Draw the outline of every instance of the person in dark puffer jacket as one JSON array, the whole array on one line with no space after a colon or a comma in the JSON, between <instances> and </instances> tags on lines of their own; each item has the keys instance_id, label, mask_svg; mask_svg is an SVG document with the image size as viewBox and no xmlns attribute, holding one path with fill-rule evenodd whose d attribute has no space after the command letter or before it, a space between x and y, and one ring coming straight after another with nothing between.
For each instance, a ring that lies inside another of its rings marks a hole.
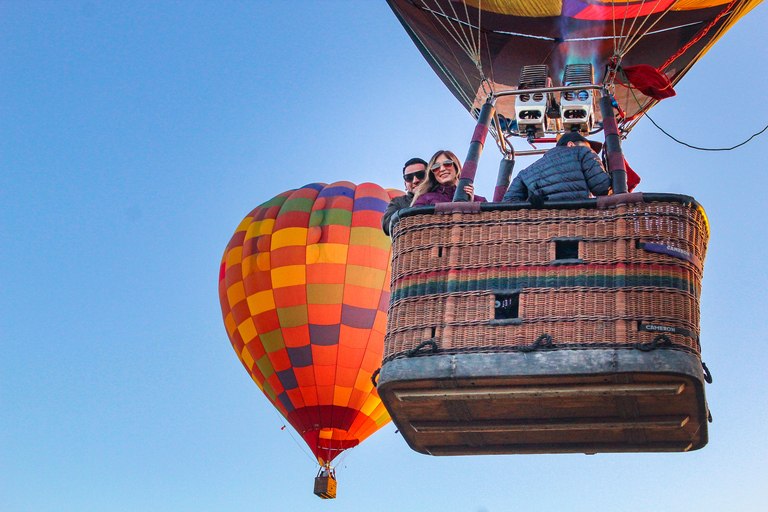
<instances>
[{"instance_id":1,"label":"person in dark puffer jacket","mask_svg":"<svg viewBox=\"0 0 768 512\"><path fill-rule=\"evenodd\" d=\"M538 206L545 200L557 201L586 199L590 197L590 193L596 196L608 195L611 185L610 176L605 170L597 154L591 149L589 141L578 133L572 132L564 135L559 139L556 146L550 150L538 161L519 172L512 182L503 198L503 202L528 201Z\"/></svg>"}]
</instances>

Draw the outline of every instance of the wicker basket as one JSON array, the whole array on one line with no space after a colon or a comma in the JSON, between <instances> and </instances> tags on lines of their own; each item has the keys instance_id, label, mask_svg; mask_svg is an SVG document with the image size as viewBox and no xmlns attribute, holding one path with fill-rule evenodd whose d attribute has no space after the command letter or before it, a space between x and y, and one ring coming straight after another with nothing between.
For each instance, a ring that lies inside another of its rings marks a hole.
<instances>
[{"instance_id":1,"label":"wicker basket","mask_svg":"<svg viewBox=\"0 0 768 512\"><path fill-rule=\"evenodd\" d=\"M379 377L378 393L407 442L416 451L437 455L507 453L687 451L707 444L707 416L699 339L699 302L703 265L709 233L704 211L691 197L667 194L625 194L601 199L548 205L541 209L511 204L451 204L407 209L393 226L391 296L382 368Z\"/></svg>"},{"instance_id":2,"label":"wicker basket","mask_svg":"<svg viewBox=\"0 0 768 512\"><path fill-rule=\"evenodd\" d=\"M699 354L699 300L703 265L708 237L707 219L702 209L688 197L665 195L663 202L639 202L604 208L491 210L477 213L415 215L402 219L393 230L392 291L384 353L385 361L403 357L425 341L433 340L441 352L526 350L543 334L551 337L549 348L629 347L657 343L662 333L664 346ZM518 317L499 320L496 304L499 297L518 300Z\"/></svg>"}]
</instances>

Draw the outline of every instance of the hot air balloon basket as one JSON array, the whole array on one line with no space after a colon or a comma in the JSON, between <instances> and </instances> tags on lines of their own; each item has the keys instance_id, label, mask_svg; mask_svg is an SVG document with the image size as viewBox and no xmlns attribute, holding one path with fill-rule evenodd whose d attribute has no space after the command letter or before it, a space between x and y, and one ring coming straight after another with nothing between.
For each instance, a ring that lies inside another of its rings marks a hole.
<instances>
[{"instance_id":1,"label":"hot air balloon basket","mask_svg":"<svg viewBox=\"0 0 768 512\"><path fill-rule=\"evenodd\" d=\"M336 498L336 493L337 483L334 477L330 475L323 476L318 476L315 478L314 489L314 494L323 499L332 499Z\"/></svg>"},{"instance_id":2,"label":"hot air balloon basket","mask_svg":"<svg viewBox=\"0 0 768 512\"><path fill-rule=\"evenodd\" d=\"M699 335L699 302L703 264L709 232L705 212L691 197L671 194L624 194L604 198L548 205L538 210L527 205L483 204L478 212L435 212L435 207L414 208L401 213L399 223L393 225L391 299L378 391L396 424L414 449L432 454L631 451L685 451L706 445L707 408L704 400ZM471 417L484 419L476 425L466 423Z\"/></svg>"}]
</instances>

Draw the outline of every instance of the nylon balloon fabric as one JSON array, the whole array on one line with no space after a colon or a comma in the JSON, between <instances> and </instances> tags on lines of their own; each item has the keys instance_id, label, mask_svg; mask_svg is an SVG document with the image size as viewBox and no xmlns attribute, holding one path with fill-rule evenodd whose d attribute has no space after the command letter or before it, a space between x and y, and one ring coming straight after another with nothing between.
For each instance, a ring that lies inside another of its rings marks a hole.
<instances>
[{"instance_id":1,"label":"nylon balloon fabric","mask_svg":"<svg viewBox=\"0 0 768 512\"><path fill-rule=\"evenodd\" d=\"M225 327L235 352L254 381L274 406L303 438L321 464L329 463L343 451L360 443L390 420L371 381L371 376L381 366L390 284L390 240L381 230L381 218L391 197L401 194L369 183L356 185L347 181L327 185L315 183L280 194L256 208L240 223L223 256L219 281L219 293Z\"/></svg>"},{"instance_id":2,"label":"nylon balloon fabric","mask_svg":"<svg viewBox=\"0 0 768 512\"><path fill-rule=\"evenodd\" d=\"M622 66L649 65L666 75L674 86L697 60L739 19L763 0L415 0L387 0L390 6L432 68L463 105L473 113L484 103L489 88L496 90L517 88L522 66L548 64L553 87L562 85L564 67L569 64L591 64L595 67L595 83L603 83L607 65L613 58ZM619 73L609 80L615 87L615 97L627 116L628 122L654 104L654 100L634 89ZM499 113L508 119L514 119L514 98L500 98L496 106Z\"/></svg>"}]
</instances>

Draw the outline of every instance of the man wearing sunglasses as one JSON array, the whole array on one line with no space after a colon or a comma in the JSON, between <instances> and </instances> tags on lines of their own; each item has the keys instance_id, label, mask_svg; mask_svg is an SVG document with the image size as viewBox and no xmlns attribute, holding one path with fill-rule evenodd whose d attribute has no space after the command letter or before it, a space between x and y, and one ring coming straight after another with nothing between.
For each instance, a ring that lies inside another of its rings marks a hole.
<instances>
[{"instance_id":1,"label":"man wearing sunglasses","mask_svg":"<svg viewBox=\"0 0 768 512\"><path fill-rule=\"evenodd\" d=\"M414 190L426 179L426 170L427 162L420 158L416 157L408 160L405 164L403 170L403 176L406 194L405 195L396 197L391 200L382 218L382 228L386 235L390 235L390 221L395 212L410 206L414 196Z\"/></svg>"}]
</instances>

